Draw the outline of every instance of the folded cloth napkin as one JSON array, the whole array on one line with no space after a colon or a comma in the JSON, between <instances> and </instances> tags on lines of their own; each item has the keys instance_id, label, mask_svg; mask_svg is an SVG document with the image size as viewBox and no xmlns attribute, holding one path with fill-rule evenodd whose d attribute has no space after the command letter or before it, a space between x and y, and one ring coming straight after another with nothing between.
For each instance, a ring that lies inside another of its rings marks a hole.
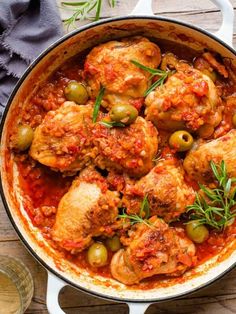
<instances>
[{"instance_id":1,"label":"folded cloth napkin","mask_svg":"<svg viewBox=\"0 0 236 314\"><path fill-rule=\"evenodd\" d=\"M28 65L46 48L54 41L62 36L63 34L62 24L56 3L56 0L0 0L0 118L2 114L9 96L16 83Z\"/></svg>"}]
</instances>

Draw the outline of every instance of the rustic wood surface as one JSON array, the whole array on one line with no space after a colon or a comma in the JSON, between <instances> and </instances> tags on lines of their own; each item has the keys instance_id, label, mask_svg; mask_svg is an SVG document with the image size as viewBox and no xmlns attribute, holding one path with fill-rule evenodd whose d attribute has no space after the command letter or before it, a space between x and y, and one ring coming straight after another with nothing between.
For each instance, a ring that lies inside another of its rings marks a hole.
<instances>
[{"instance_id":1,"label":"rustic wood surface","mask_svg":"<svg viewBox=\"0 0 236 314\"><path fill-rule=\"evenodd\" d=\"M154 304L147 310L146 314L163 313L174 313L178 314L185 313L208 314L212 313L221 314L225 314L236 313L236 269L219 281L209 287L182 299L158 304ZM29 268L33 276L35 285L34 297L26 313L43 314L48 313L45 302L46 296L46 288L47 274L43 267L31 256L19 240L4 210L2 203L0 203L0 254L6 254L20 258ZM191 0L183 2L182 0L153 0L153 8L155 13L161 15L174 18L201 26L210 31L216 31L221 21L221 15L219 11L210 1L202 0L195 1ZM113 303L108 301L99 299L80 292L70 287L65 287L60 294L60 302L61 306L66 313L71 314L79 313L84 314L94 313L101 314L117 313L122 314L128 313L128 307L124 304ZM130 12L138 0L120 0L118 7L112 10L108 8L103 9L103 17L118 15L123 15ZM69 12L60 8L62 19L68 17ZM236 47L236 22L234 25L234 43ZM231 0L233 4L236 12L236 0ZM57 0L59 5L61 0ZM81 21L78 26L82 24Z\"/></svg>"}]
</instances>

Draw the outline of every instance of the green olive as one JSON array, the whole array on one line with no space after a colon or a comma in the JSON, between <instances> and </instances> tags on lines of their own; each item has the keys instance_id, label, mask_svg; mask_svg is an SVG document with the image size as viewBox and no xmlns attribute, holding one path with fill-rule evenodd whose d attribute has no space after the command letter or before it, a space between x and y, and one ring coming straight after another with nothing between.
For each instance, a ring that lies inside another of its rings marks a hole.
<instances>
[{"instance_id":1,"label":"green olive","mask_svg":"<svg viewBox=\"0 0 236 314\"><path fill-rule=\"evenodd\" d=\"M116 234L114 237L110 238L107 239L106 242L107 247L113 252L114 252L118 251L121 247L121 245L119 237Z\"/></svg>"},{"instance_id":2,"label":"green olive","mask_svg":"<svg viewBox=\"0 0 236 314\"><path fill-rule=\"evenodd\" d=\"M234 113L232 120L234 128L236 128L236 113Z\"/></svg>"},{"instance_id":3,"label":"green olive","mask_svg":"<svg viewBox=\"0 0 236 314\"><path fill-rule=\"evenodd\" d=\"M19 125L17 130L16 141L16 148L20 150L20 151L24 151L24 150L28 149L31 144L33 139L34 133L33 129L28 125Z\"/></svg>"},{"instance_id":4,"label":"green olive","mask_svg":"<svg viewBox=\"0 0 236 314\"><path fill-rule=\"evenodd\" d=\"M200 137L205 139L210 137L214 132L214 127L211 125L207 123L203 125L198 129L198 133Z\"/></svg>"},{"instance_id":5,"label":"green olive","mask_svg":"<svg viewBox=\"0 0 236 314\"><path fill-rule=\"evenodd\" d=\"M124 123L124 124L128 125L134 122L136 119L138 115L138 111L137 110L134 106L127 104L117 104L112 107L110 113L110 117L113 121L118 122Z\"/></svg>"},{"instance_id":6,"label":"green olive","mask_svg":"<svg viewBox=\"0 0 236 314\"><path fill-rule=\"evenodd\" d=\"M96 242L89 247L87 254L88 261L91 266L96 267L100 267L106 265L108 257L108 253L106 248L102 243Z\"/></svg>"},{"instance_id":7,"label":"green olive","mask_svg":"<svg viewBox=\"0 0 236 314\"><path fill-rule=\"evenodd\" d=\"M169 145L173 148L180 152L186 151L190 149L192 149L191 148L193 144L193 139L192 135L188 132L184 130L179 130L181 131L177 131L172 134L169 139Z\"/></svg>"},{"instance_id":8,"label":"green olive","mask_svg":"<svg viewBox=\"0 0 236 314\"><path fill-rule=\"evenodd\" d=\"M186 231L187 235L190 239L196 243L202 243L207 240L207 239L209 236L209 232L207 228L203 225L199 225L199 223L198 222L193 220L194 221L190 221L186 226Z\"/></svg>"},{"instance_id":9,"label":"green olive","mask_svg":"<svg viewBox=\"0 0 236 314\"><path fill-rule=\"evenodd\" d=\"M79 83L75 81L71 81L66 87L64 90L64 93L67 100L76 102L78 104L82 105L86 103L88 99L88 93L86 87L81 83Z\"/></svg>"}]
</instances>

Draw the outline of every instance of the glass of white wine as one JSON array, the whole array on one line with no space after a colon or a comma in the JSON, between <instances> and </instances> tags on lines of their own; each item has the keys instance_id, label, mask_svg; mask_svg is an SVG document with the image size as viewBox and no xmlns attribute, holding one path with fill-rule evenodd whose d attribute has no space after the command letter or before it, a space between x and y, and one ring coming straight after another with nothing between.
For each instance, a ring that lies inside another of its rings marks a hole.
<instances>
[{"instance_id":1,"label":"glass of white wine","mask_svg":"<svg viewBox=\"0 0 236 314\"><path fill-rule=\"evenodd\" d=\"M18 259L8 256L4 256L0 255L0 314L21 314L25 312L31 301L33 294L34 288L32 275L26 266Z\"/></svg>"}]
</instances>

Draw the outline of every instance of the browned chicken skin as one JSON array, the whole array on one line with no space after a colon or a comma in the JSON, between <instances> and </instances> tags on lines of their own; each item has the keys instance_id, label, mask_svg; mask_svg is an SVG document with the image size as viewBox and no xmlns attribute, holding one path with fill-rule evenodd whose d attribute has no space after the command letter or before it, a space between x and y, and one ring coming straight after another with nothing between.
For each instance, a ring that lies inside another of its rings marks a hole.
<instances>
[{"instance_id":1,"label":"browned chicken skin","mask_svg":"<svg viewBox=\"0 0 236 314\"><path fill-rule=\"evenodd\" d=\"M145 112L147 119L152 121L158 128L168 130L174 130L186 128L192 131L196 131L201 126L206 123L215 127L221 122L221 99L218 94L216 87L213 82L209 77L198 70L186 64L179 62L172 57L177 72L168 78L164 85L158 87L147 96L145 100L146 108Z\"/></svg>"},{"instance_id":2,"label":"browned chicken skin","mask_svg":"<svg viewBox=\"0 0 236 314\"><path fill-rule=\"evenodd\" d=\"M181 164L175 159L161 161L145 176L140 179L136 184L127 187L123 199L123 203L129 214L139 213L142 200L146 195L150 206L150 212L151 216L156 215L163 218L167 222L174 220L179 217L181 213L185 212L186 206L191 204L194 202L195 196L193 189L184 181L184 172Z\"/></svg>"},{"instance_id":3,"label":"browned chicken skin","mask_svg":"<svg viewBox=\"0 0 236 314\"><path fill-rule=\"evenodd\" d=\"M120 41L111 41L93 48L91 52L88 55L85 62L85 72L88 83L91 89L91 93L93 97L97 96L101 85L105 88L105 96L104 94L102 105L109 108L113 105L117 103L119 104L142 98L150 83L148 80L150 76L148 72L140 69L130 62L134 60L148 67L155 68L159 65L161 58L160 50L158 46L147 39L143 37L133 37L131 38L127 38Z\"/></svg>"},{"instance_id":4,"label":"browned chicken skin","mask_svg":"<svg viewBox=\"0 0 236 314\"><path fill-rule=\"evenodd\" d=\"M185 235L183 229L177 228L171 228L162 220L154 216L149 221L150 227L143 223L136 224L130 232L129 237L125 244L125 248L118 251L113 257L111 263L111 272L113 277L119 281L127 285L131 285L139 282L143 279L159 274L163 274L177 276L181 274L194 265L195 261L195 246Z\"/></svg>"},{"instance_id":5,"label":"browned chicken skin","mask_svg":"<svg viewBox=\"0 0 236 314\"><path fill-rule=\"evenodd\" d=\"M118 171L127 173L131 176L139 177L149 172L153 166L153 159L156 154L158 146L157 135L157 131L150 121L149 122L139 116L133 124L124 128L119 128L119 127L110 129L98 124L92 129L94 143L97 149L97 156L94 161L95 164L102 169L109 169L107 170L115 169Z\"/></svg>"},{"instance_id":6,"label":"browned chicken skin","mask_svg":"<svg viewBox=\"0 0 236 314\"><path fill-rule=\"evenodd\" d=\"M157 131L153 124L139 116L134 123L124 128L117 127L110 129L98 123L92 124L92 117L93 107L91 106L92 102L85 106L79 106L72 102L65 102L58 110L48 112L43 121L36 129L31 147L29 153L32 158L53 169L68 173L75 173L91 163L95 164L101 168L110 170L114 169L128 174L131 176L140 176L147 173L153 166L153 159L156 154L158 146ZM100 113L98 120L108 116Z\"/></svg>"},{"instance_id":7,"label":"browned chicken skin","mask_svg":"<svg viewBox=\"0 0 236 314\"><path fill-rule=\"evenodd\" d=\"M92 108L91 106L79 106L72 102L65 102L58 110L48 112L43 121L35 130L34 137L29 153L32 158L47 166L60 171L77 171L83 169L93 155L91 148L91 142L89 138L88 126L91 124Z\"/></svg>"},{"instance_id":8,"label":"browned chicken skin","mask_svg":"<svg viewBox=\"0 0 236 314\"><path fill-rule=\"evenodd\" d=\"M92 237L106 234L111 232L111 225L116 221L118 213L117 207L119 202L118 192L109 191L105 180L97 171L89 167L82 171L78 177L74 180L70 189L62 198L59 204L56 216L56 220L52 230L52 239L58 243L58 245L72 253L76 253L85 249L92 243Z\"/></svg>"},{"instance_id":9,"label":"browned chicken skin","mask_svg":"<svg viewBox=\"0 0 236 314\"><path fill-rule=\"evenodd\" d=\"M236 177L236 130L232 130L220 138L205 142L200 140L189 152L185 159L183 164L185 170L192 179L198 182L203 183L209 183L213 181L213 174L210 165L210 160L219 165L223 159L226 165L229 176Z\"/></svg>"}]
</instances>

